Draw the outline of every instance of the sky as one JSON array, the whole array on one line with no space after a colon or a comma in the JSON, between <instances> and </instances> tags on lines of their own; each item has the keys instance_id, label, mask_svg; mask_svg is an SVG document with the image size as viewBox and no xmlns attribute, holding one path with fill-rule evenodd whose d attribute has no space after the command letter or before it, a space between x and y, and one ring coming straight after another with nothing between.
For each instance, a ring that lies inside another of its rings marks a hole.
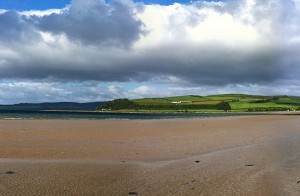
<instances>
[{"instance_id":1,"label":"sky","mask_svg":"<svg viewBox=\"0 0 300 196\"><path fill-rule=\"evenodd\" d=\"M70 101L83 102L109 100L119 98L135 98L183 95L204 95L226 93L236 93L270 95L300 95L300 25L300 0L232 0L214 1L196 0L192 1L132 0L28 0L0 0L0 104Z\"/></svg>"}]
</instances>

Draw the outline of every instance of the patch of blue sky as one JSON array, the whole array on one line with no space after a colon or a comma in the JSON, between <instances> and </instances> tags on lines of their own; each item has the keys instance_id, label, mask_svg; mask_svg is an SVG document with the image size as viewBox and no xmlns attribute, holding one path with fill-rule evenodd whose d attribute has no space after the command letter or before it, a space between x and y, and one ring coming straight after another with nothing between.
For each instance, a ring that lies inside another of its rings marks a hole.
<instances>
[{"instance_id":1,"label":"patch of blue sky","mask_svg":"<svg viewBox=\"0 0 300 196\"><path fill-rule=\"evenodd\" d=\"M69 4L71 0L0 0L0 9L11 10L23 11L26 10L38 10L57 9L63 8L68 4Z\"/></svg>"},{"instance_id":2,"label":"patch of blue sky","mask_svg":"<svg viewBox=\"0 0 300 196\"><path fill-rule=\"evenodd\" d=\"M63 8L68 4L70 4L71 0L0 0L0 9L11 10L23 11L26 10L38 10L57 9ZM136 2L142 2L146 4L153 4L168 5L176 3L185 4L189 4L198 0L133 0ZM202 1L222 1L220 0L199 0ZM106 2L110 2L112 0L106 0Z\"/></svg>"}]
</instances>

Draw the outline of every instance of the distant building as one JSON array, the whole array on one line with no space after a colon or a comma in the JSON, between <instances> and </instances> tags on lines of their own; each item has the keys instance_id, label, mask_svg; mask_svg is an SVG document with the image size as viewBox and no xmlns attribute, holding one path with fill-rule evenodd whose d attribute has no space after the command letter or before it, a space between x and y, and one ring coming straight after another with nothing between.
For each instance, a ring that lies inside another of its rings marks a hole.
<instances>
[{"instance_id":1,"label":"distant building","mask_svg":"<svg viewBox=\"0 0 300 196\"><path fill-rule=\"evenodd\" d=\"M185 104L192 103L192 101L173 101L170 103L175 104Z\"/></svg>"}]
</instances>

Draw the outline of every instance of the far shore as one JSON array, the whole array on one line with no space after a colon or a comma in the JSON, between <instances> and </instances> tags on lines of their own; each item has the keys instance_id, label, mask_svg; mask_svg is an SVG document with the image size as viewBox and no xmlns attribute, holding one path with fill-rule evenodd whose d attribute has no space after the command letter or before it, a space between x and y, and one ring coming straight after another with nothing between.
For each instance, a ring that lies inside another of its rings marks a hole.
<instances>
[{"instance_id":1,"label":"far shore","mask_svg":"<svg viewBox=\"0 0 300 196\"><path fill-rule=\"evenodd\" d=\"M168 111L160 110L156 111L154 110L148 111L140 110L103 110L105 111L97 110L40 110L38 111L53 112L82 112L101 113L125 113L144 114L166 114L171 113L169 114L176 113L201 113L220 113L222 114L227 113L242 114L257 115L263 114L265 115L272 114L287 115L285 114L292 115L296 115L300 114L300 111L267 111L257 112L237 111Z\"/></svg>"},{"instance_id":2,"label":"far shore","mask_svg":"<svg viewBox=\"0 0 300 196\"><path fill-rule=\"evenodd\" d=\"M33 193L44 195L297 195L300 191L299 183L300 179L299 151L300 147L300 120L298 115L283 115L275 113L277 115L251 115L209 118L142 120L50 120L0 120L0 194L7 195L29 195Z\"/></svg>"}]
</instances>

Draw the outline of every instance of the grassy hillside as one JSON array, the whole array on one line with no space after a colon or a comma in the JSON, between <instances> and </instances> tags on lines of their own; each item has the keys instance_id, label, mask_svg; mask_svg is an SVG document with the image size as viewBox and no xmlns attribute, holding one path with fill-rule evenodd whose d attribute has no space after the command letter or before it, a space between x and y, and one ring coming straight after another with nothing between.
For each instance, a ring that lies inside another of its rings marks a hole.
<instances>
[{"instance_id":1,"label":"grassy hillside","mask_svg":"<svg viewBox=\"0 0 300 196\"><path fill-rule=\"evenodd\" d=\"M166 111L189 112L210 112L221 111L244 112L274 111L299 110L300 106L300 97L286 96L263 96L255 95L233 94L227 94L223 95L199 96L194 95L182 96L171 97L157 98L149 98L129 100L132 107L131 108L121 107L120 110L150 111ZM100 109L107 110L111 109L112 105L109 106L100 108ZM114 107L113 110L119 110L118 107ZM126 104L128 105L128 101Z\"/></svg>"}]
</instances>

